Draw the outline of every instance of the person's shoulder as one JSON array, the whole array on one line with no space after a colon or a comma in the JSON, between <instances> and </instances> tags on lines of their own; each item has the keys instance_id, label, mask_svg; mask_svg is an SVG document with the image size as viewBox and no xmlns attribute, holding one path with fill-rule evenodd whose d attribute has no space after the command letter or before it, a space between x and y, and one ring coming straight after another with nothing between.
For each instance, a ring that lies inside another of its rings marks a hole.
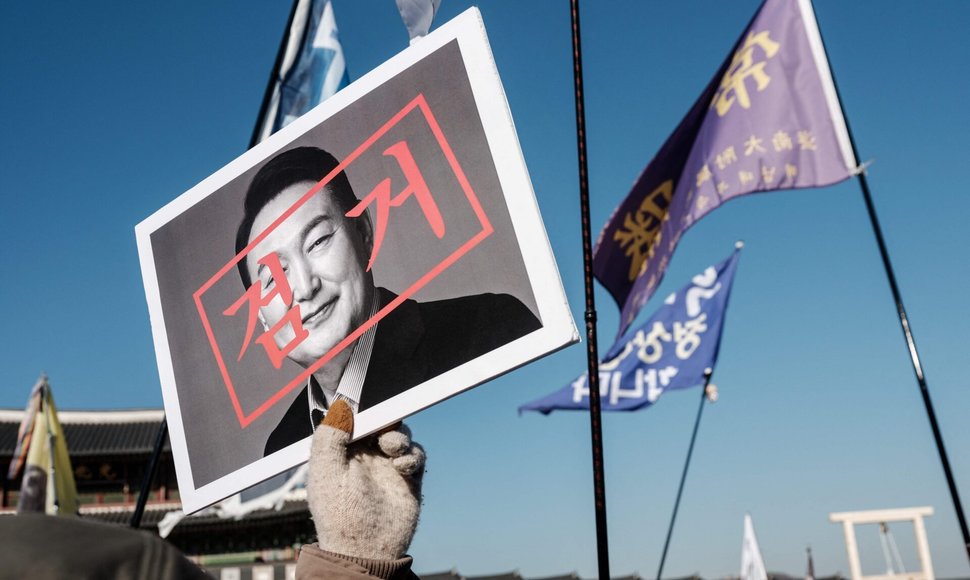
<instances>
[{"instance_id":1,"label":"person's shoulder","mask_svg":"<svg viewBox=\"0 0 970 580\"><path fill-rule=\"evenodd\" d=\"M0 517L0 544L4 547L3 566L0 570L0 578L131 578L134 571L142 571L157 579L201 579L210 577L172 545L145 531L73 517L54 517L41 514L20 514L15 517Z\"/></svg>"},{"instance_id":2,"label":"person's shoulder","mask_svg":"<svg viewBox=\"0 0 970 580\"><path fill-rule=\"evenodd\" d=\"M512 321L524 320L535 323L537 327L541 325L528 307L512 295L501 293L481 293L457 297L423 302L410 299L401 304L391 315L403 318L405 312L418 313L425 322L442 322L460 323L462 319L506 319ZM381 304L385 305L398 296L382 288L378 288L381 298Z\"/></svg>"},{"instance_id":3,"label":"person's shoulder","mask_svg":"<svg viewBox=\"0 0 970 580\"><path fill-rule=\"evenodd\" d=\"M529 309L518 299L508 294L483 293L429 302L418 303L424 312L441 315L449 315L465 313L470 314L480 314L496 316L505 315L512 315L519 317L527 315L534 317Z\"/></svg>"},{"instance_id":4,"label":"person's shoulder","mask_svg":"<svg viewBox=\"0 0 970 580\"><path fill-rule=\"evenodd\" d=\"M469 336L489 336L497 344L502 344L541 327L539 319L519 299L507 294L484 293L418 304L426 325L431 328L450 328L452 336L455 329L465 329Z\"/></svg>"}]
</instances>

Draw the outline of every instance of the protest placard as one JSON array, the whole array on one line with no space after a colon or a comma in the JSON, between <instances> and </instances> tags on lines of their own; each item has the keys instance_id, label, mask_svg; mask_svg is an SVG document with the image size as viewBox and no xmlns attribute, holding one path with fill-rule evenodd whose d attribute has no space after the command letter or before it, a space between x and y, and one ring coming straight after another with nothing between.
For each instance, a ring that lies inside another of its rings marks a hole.
<instances>
[{"instance_id":1,"label":"protest placard","mask_svg":"<svg viewBox=\"0 0 970 580\"><path fill-rule=\"evenodd\" d=\"M195 511L307 460L314 421L335 397L347 398L357 409L354 438L364 436L431 405L578 340L479 12L470 8L189 190L135 227L164 400L184 511Z\"/></svg>"}]
</instances>

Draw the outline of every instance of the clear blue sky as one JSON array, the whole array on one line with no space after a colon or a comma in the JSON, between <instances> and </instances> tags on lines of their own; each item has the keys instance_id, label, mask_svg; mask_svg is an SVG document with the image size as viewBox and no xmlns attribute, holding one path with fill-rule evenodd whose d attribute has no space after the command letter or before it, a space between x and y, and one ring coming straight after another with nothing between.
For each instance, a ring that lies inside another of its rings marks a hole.
<instances>
[{"instance_id":1,"label":"clear blue sky","mask_svg":"<svg viewBox=\"0 0 970 580\"><path fill-rule=\"evenodd\" d=\"M1 111L0 149L2 304L0 407L21 408L38 373L47 371L61 409L160 407L161 396L133 232L136 223L237 156L247 145L287 14L287 2L94 2L4 2L0 8ZM818 574L849 573L840 527L828 522L828 512L927 505L937 509L926 525L938 577L970 576L956 521L857 183L824 189L773 193L732 201L700 222L684 237L658 295L664 295L745 240L715 379L722 399L706 410L665 575L721 576L738 573L743 513L752 513L768 569L801 575L810 543ZM862 159L873 159L870 180L964 504L970 504L970 383L967 376L970 317L967 307L970 194L966 171L970 137L970 3L952 0L933 3L817 0L817 14ZM518 569L526 576L596 572L588 417L580 413L516 416L515 407L564 384L584 368L584 347L578 345L411 418L412 428L429 453L423 516L413 548L418 573L455 568L468 575ZM599 226L701 91L757 7L757 1L584 2L583 23L593 224ZM480 5L574 316L581 324L583 304L568 2L484 2ZM668 394L647 411L603 418L612 571L655 574L697 403L697 390ZM351 78L358 77L405 47L408 39L392 1L333 0ZM603 347L616 330L617 309L601 289L596 293ZM867 573L882 571L876 531L870 528L862 542ZM895 530L909 568L915 567L911 531ZM438 23L466 9L467 2L444 0Z\"/></svg>"}]
</instances>

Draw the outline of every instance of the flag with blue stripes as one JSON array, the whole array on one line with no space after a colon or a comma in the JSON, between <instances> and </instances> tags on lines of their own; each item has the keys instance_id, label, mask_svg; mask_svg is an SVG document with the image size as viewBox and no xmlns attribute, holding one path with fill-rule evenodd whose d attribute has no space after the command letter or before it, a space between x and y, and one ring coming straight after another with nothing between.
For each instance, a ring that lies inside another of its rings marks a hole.
<instances>
[{"instance_id":1,"label":"flag with blue stripes","mask_svg":"<svg viewBox=\"0 0 970 580\"><path fill-rule=\"evenodd\" d=\"M261 135L263 139L282 128L349 84L343 51L340 43L331 0L299 0L289 31L287 45L269 110L263 124Z\"/></svg>"}]
</instances>

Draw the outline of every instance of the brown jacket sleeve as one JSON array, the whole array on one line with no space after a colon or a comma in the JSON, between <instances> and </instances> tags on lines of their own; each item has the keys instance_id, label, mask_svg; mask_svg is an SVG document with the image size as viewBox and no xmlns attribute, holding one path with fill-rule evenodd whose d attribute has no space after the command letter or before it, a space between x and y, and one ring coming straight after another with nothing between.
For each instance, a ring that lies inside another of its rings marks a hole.
<instances>
[{"instance_id":1,"label":"brown jacket sleeve","mask_svg":"<svg viewBox=\"0 0 970 580\"><path fill-rule=\"evenodd\" d=\"M412 559L409 555L397 560L375 560L345 556L325 551L315 543L302 546L297 562L296 575L297 580L314 580L318 579L337 580L418 580L410 570Z\"/></svg>"}]
</instances>

